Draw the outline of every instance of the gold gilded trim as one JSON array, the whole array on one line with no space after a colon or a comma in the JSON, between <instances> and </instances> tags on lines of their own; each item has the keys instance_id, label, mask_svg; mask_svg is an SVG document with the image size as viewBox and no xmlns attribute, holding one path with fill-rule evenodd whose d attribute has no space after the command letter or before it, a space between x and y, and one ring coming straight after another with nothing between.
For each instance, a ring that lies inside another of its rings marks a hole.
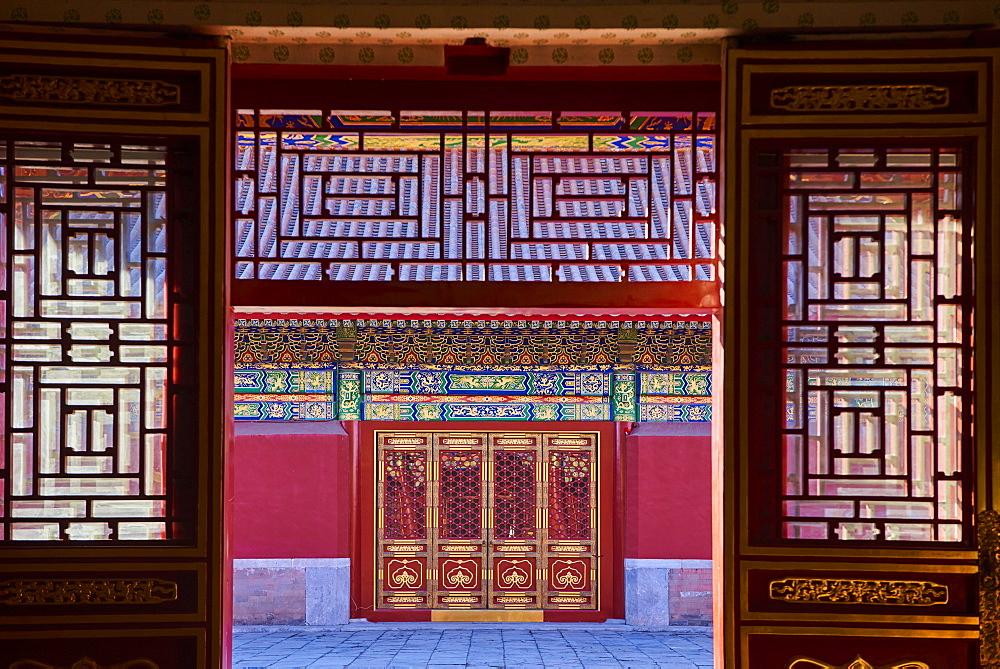
<instances>
[{"instance_id":1,"label":"gold gilded trim","mask_svg":"<svg viewBox=\"0 0 1000 669\"><path fill-rule=\"evenodd\" d=\"M980 666L991 669L1000 668L1000 515L995 509L987 509L979 512L977 518L979 546L979 569L980 645Z\"/></svg>"},{"instance_id":2,"label":"gold gilded trim","mask_svg":"<svg viewBox=\"0 0 1000 669\"><path fill-rule=\"evenodd\" d=\"M950 95L947 88L929 85L844 85L840 86L788 86L771 90L770 103L772 108L793 111L820 112L906 110L924 111L948 107Z\"/></svg>"},{"instance_id":3,"label":"gold gilded trim","mask_svg":"<svg viewBox=\"0 0 1000 669\"><path fill-rule=\"evenodd\" d=\"M437 609L431 611L431 622L543 622L545 613L541 610L506 610L502 609L484 610L455 610Z\"/></svg>"},{"instance_id":4,"label":"gold gilded trim","mask_svg":"<svg viewBox=\"0 0 1000 669\"><path fill-rule=\"evenodd\" d=\"M876 667L858 655L854 660L847 664L843 665L834 665L810 658L805 657L801 657L792 658L786 669L930 669L930 665L923 662L915 661L909 661Z\"/></svg>"},{"instance_id":5,"label":"gold gilded trim","mask_svg":"<svg viewBox=\"0 0 1000 669\"><path fill-rule=\"evenodd\" d=\"M112 665L102 665L88 657L84 657L70 665L58 666L32 660L20 660L9 665L9 669L159 669L159 664L145 658L139 658Z\"/></svg>"},{"instance_id":6,"label":"gold gilded trim","mask_svg":"<svg viewBox=\"0 0 1000 669\"><path fill-rule=\"evenodd\" d=\"M79 604L154 604L177 600L177 583L158 579L55 579L51 580L11 580L0 582L0 603L10 605L56 605Z\"/></svg>"},{"instance_id":7,"label":"gold gilded trim","mask_svg":"<svg viewBox=\"0 0 1000 669\"><path fill-rule=\"evenodd\" d=\"M21 74L0 77L0 97L13 100L87 105L92 104L137 106L162 106L179 104L181 97L180 86L157 80L124 79Z\"/></svg>"},{"instance_id":8,"label":"gold gilded trim","mask_svg":"<svg viewBox=\"0 0 1000 669\"><path fill-rule=\"evenodd\" d=\"M786 578L770 582L769 593L771 599L796 603L886 605L905 606L929 606L947 604L949 597L948 586L928 581L848 579L810 578Z\"/></svg>"}]
</instances>

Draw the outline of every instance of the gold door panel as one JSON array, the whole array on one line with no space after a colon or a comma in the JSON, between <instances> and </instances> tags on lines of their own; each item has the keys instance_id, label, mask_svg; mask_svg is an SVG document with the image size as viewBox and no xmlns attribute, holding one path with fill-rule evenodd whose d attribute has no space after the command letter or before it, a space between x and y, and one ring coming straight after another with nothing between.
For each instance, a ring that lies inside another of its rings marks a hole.
<instances>
[{"instance_id":1,"label":"gold door panel","mask_svg":"<svg viewBox=\"0 0 1000 669\"><path fill-rule=\"evenodd\" d=\"M595 433L377 432L377 464L376 600L378 609L551 609L596 610L598 573L597 481L599 436Z\"/></svg>"}]
</instances>

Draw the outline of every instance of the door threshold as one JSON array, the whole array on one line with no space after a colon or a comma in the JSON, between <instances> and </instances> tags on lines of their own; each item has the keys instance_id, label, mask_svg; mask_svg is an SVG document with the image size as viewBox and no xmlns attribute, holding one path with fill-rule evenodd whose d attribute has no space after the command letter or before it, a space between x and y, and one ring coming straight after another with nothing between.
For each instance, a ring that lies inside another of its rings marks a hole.
<instances>
[{"instance_id":1,"label":"door threshold","mask_svg":"<svg viewBox=\"0 0 1000 669\"><path fill-rule=\"evenodd\" d=\"M431 610L431 622L543 622L544 610Z\"/></svg>"}]
</instances>

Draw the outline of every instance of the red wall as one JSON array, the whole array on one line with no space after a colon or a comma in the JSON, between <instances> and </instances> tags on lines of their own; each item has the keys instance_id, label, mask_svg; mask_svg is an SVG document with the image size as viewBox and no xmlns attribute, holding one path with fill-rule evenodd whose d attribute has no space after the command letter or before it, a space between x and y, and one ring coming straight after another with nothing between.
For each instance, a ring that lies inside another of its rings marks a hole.
<instances>
[{"instance_id":1,"label":"red wall","mask_svg":"<svg viewBox=\"0 0 1000 669\"><path fill-rule=\"evenodd\" d=\"M348 437L339 422L311 422L236 423L232 454L234 477L233 494L232 557L237 558L323 558L350 557L351 451Z\"/></svg>"},{"instance_id":2,"label":"red wall","mask_svg":"<svg viewBox=\"0 0 1000 669\"><path fill-rule=\"evenodd\" d=\"M710 424L679 423L675 424L660 424L646 423L637 427L625 440L625 557L644 559L710 559L712 555L712 512L711 447Z\"/></svg>"},{"instance_id":3,"label":"red wall","mask_svg":"<svg viewBox=\"0 0 1000 669\"><path fill-rule=\"evenodd\" d=\"M236 423L233 453L233 558L350 557L352 463L349 439L339 422ZM711 442L708 424L683 424L641 424L625 439L624 532L625 558L711 559Z\"/></svg>"}]
</instances>

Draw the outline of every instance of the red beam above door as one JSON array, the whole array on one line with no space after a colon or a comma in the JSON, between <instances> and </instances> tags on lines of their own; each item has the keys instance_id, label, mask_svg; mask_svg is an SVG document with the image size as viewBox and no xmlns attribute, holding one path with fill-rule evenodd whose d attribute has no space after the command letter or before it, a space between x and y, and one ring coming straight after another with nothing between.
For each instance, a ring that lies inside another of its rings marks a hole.
<instances>
[{"instance_id":1,"label":"red beam above door","mask_svg":"<svg viewBox=\"0 0 1000 669\"><path fill-rule=\"evenodd\" d=\"M580 308L589 307L612 308L651 308L716 309L721 306L718 283L712 282L661 282L607 283L541 282L463 282L390 281L354 282L255 280L240 280L231 282L231 305L237 308L266 310L270 307L491 307Z\"/></svg>"}]
</instances>

